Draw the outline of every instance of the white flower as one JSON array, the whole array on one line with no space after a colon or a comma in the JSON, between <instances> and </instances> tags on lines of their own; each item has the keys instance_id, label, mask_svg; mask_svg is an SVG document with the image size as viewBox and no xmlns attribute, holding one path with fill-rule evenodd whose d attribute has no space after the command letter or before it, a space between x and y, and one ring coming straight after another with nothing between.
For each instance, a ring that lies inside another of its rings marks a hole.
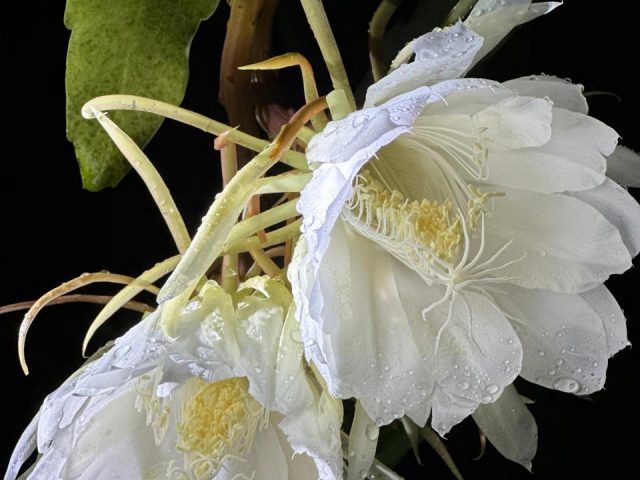
<instances>
[{"instance_id":1,"label":"white flower","mask_svg":"<svg viewBox=\"0 0 640 480\"><path fill-rule=\"evenodd\" d=\"M37 445L40 456L27 477L33 479L73 478L216 479L246 478L333 479L342 477L342 458L340 436L341 404L322 391L306 371L302 359L302 345L293 315L286 315L292 298L287 290L276 281L254 278L232 296L210 281L173 324L175 339L164 334L160 312L151 314L117 341L114 346L97 360L88 364L50 395L20 440L12 457L5 479L13 479Z\"/></svg>"},{"instance_id":2,"label":"white flower","mask_svg":"<svg viewBox=\"0 0 640 480\"><path fill-rule=\"evenodd\" d=\"M624 189L605 176L607 156L614 153L618 136L611 128L586 115L586 103L579 87L553 77L534 77L501 83L478 79L446 80L406 92L403 77L388 83L395 96L380 105L358 111L329 125L310 142L306 155L315 171L298 204L304 218L303 231L290 272L306 354L317 366L334 396L358 398L371 418L380 426L406 414L421 426L432 414L431 424L442 435L472 412L491 441L507 456L528 466L535 451L535 423L515 392L503 393L518 375L549 388L585 395L603 387L608 357L628 345L623 313L603 283L612 274L626 271L640 248L640 207ZM458 62L482 41L461 23L449 29L432 34L421 44L424 51L438 50L438 58L450 57L429 74L426 62L421 75L433 80L441 69L459 76L469 67ZM379 98L387 97L377 84L370 89Z\"/></svg>"}]
</instances>

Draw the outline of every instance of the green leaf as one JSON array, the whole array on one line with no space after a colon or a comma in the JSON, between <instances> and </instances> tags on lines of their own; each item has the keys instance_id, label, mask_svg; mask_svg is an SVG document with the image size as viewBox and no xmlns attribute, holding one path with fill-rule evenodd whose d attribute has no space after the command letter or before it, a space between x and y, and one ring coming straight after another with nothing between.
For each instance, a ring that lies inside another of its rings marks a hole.
<instances>
[{"instance_id":1,"label":"green leaf","mask_svg":"<svg viewBox=\"0 0 640 480\"><path fill-rule=\"evenodd\" d=\"M86 120L81 116L81 108L85 102L97 96L109 94L131 94L149 97L178 105L183 99L188 77L188 54L191 41L201 21L212 15L220 0L67 0L64 23L72 31L67 55L66 78L66 95L67 137L74 145L79 164L84 188L93 191L116 185L130 168L127 162L96 121ZM120 111L109 113L110 117L142 147L147 144L162 123L162 118L145 113Z\"/></svg>"}]
</instances>

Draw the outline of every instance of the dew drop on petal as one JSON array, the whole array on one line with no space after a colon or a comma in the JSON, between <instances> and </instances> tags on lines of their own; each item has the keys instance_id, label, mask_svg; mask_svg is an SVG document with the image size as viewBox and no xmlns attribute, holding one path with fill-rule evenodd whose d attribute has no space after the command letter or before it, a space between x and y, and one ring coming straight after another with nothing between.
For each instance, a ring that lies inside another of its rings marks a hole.
<instances>
[{"instance_id":1,"label":"dew drop on petal","mask_svg":"<svg viewBox=\"0 0 640 480\"><path fill-rule=\"evenodd\" d=\"M580 384L575 380L570 378L561 378L557 380L553 383L553 388L560 391L568 393L573 393L577 392L580 388Z\"/></svg>"},{"instance_id":2,"label":"dew drop on petal","mask_svg":"<svg viewBox=\"0 0 640 480\"><path fill-rule=\"evenodd\" d=\"M379 430L375 425L367 425L365 429L365 433L368 439L372 441L378 440Z\"/></svg>"}]
</instances>

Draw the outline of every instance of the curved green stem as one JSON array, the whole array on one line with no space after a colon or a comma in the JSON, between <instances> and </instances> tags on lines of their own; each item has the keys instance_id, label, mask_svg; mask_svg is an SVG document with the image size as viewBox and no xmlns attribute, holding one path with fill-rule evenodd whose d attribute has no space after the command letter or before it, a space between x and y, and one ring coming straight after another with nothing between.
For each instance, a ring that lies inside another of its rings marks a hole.
<instances>
[{"instance_id":1,"label":"curved green stem","mask_svg":"<svg viewBox=\"0 0 640 480\"><path fill-rule=\"evenodd\" d=\"M89 342L99 327L105 323L115 312L121 308L148 285L163 277L173 270L178 263L181 257L179 254L155 265L130 282L111 299L98 314L88 329L83 341L82 350L84 356Z\"/></svg>"},{"instance_id":2,"label":"curved green stem","mask_svg":"<svg viewBox=\"0 0 640 480\"><path fill-rule=\"evenodd\" d=\"M149 159L133 140L101 111L93 108L92 113L106 132L134 169L140 176L152 196L162 215L177 247L179 252L184 252L188 246L191 240L184 222L166 184Z\"/></svg>"},{"instance_id":3,"label":"curved green stem","mask_svg":"<svg viewBox=\"0 0 640 480\"><path fill-rule=\"evenodd\" d=\"M172 119L218 136L226 132L226 139L231 142L257 152L262 152L270 143L257 138L200 114L160 101L133 95L107 95L92 99L83 106L82 111L83 116L88 119L94 119L93 108L101 111L116 110L130 110L151 113ZM304 155L294 151L286 151L282 156L281 161L295 168L303 170L308 169Z\"/></svg>"}]
</instances>

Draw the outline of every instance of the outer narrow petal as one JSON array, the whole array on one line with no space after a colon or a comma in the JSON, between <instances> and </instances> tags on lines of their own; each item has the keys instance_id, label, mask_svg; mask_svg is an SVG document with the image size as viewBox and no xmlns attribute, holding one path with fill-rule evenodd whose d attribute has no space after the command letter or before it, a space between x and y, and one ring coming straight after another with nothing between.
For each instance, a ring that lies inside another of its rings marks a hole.
<instances>
[{"instance_id":1,"label":"outer narrow petal","mask_svg":"<svg viewBox=\"0 0 640 480\"><path fill-rule=\"evenodd\" d=\"M504 82L503 85L517 91L519 95L538 97L542 98L546 97L550 99L556 107L587 115L588 111L588 106L587 101L583 94L583 87L557 77L546 75L532 75L527 77L521 77Z\"/></svg>"},{"instance_id":2,"label":"outer narrow petal","mask_svg":"<svg viewBox=\"0 0 640 480\"><path fill-rule=\"evenodd\" d=\"M439 31L428 33L414 40L415 61L400 66L400 67L369 87L365 102L365 107L378 105L396 96L426 85L431 85L446 80L457 78L463 75L470 65L476 53L482 45L482 38L460 22L453 26Z\"/></svg>"},{"instance_id":3,"label":"outer narrow petal","mask_svg":"<svg viewBox=\"0 0 640 480\"><path fill-rule=\"evenodd\" d=\"M36 436L37 432L37 425L41 414L38 412L31 421L20 437L11 456L7 470L4 477L5 480L15 480L23 464L31 455L37 447L37 440Z\"/></svg>"},{"instance_id":4,"label":"outer narrow petal","mask_svg":"<svg viewBox=\"0 0 640 480\"><path fill-rule=\"evenodd\" d=\"M326 391L316 392L313 405L298 412L286 415L279 424L294 452L300 454L306 454L314 460L317 468L317 474L321 480L330 480L342 478L342 469L343 465L341 440L342 408L341 402L330 396Z\"/></svg>"},{"instance_id":5,"label":"outer narrow petal","mask_svg":"<svg viewBox=\"0 0 640 480\"><path fill-rule=\"evenodd\" d=\"M528 22L560 5L562 2L546 2L541 6L532 5L531 0L480 0L475 6L465 21L467 25L484 38L483 46L474 59L474 64L479 61L497 45L513 28L522 23Z\"/></svg>"},{"instance_id":6,"label":"outer narrow petal","mask_svg":"<svg viewBox=\"0 0 640 480\"><path fill-rule=\"evenodd\" d=\"M487 244L486 255L491 255L508 242L512 242L495 262L495 266L506 265L495 274L502 278L507 278L518 285L530 288L544 288L560 292L573 293L587 290L604 281L612 274L625 272L631 265L631 259L618 230L597 210L580 200L560 194L545 194L505 189L507 196L495 200L494 209L488 220L486 234ZM505 264L511 261L517 261L509 266Z\"/></svg>"},{"instance_id":7,"label":"outer narrow petal","mask_svg":"<svg viewBox=\"0 0 640 480\"><path fill-rule=\"evenodd\" d=\"M640 155L628 148L619 145L611 155L607 158L607 176L619 184L628 187L640 187Z\"/></svg>"},{"instance_id":8,"label":"outer narrow petal","mask_svg":"<svg viewBox=\"0 0 640 480\"><path fill-rule=\"evenodd\" d=\"M613 181L607 178L605 182L595 188L579 192L574 192L570 195L579 199L597 209L611 223L618 229L627 248L631 256L634 257L640 252L640 204L622 187Z\"/></svg>"},{"instance_id":9,"label":"outer narrow petal","mask_svg":"<svg viewBox=\"0 0 640 480\"><path fill-rule=\"evenodd\" d=\"M615 298L604 285L602 285L592 290L580 294L589 304L591 307L601 318L605 334L609 358L630 344L627 338L627 331L625 318L623 313Z\"/></svg>"},{"instance_id":10,"label":"outer narrow petal","mask_svg":"<svg viewBox=\"0 0 640 480\"><path fill-rule=\"evenodd\" d=\"M514 386L510 385L506 387L500 397L496 402L480 406L473 414L473 419L494 447L505 457L522 465L531 471L532 461L536 453L538 436L537 426L534 418L520 397Z\"/></svg>"},{"instance_id":11,"label":"outer narrow petal","mask_svg":"<svg viewBox=\"0 0 640 480\"><path fill-rule=\"evenodd\" d=\"M601 122L585 115L554 107L551 128L552 133L549 141L534 148L526 148L501 151L489 148L489 183L526 190L542 192L555 192L585 190L596 187L605 180L606 158L615 148L618 136L615 131Z\"/></svg>"},{"instance_id":12,"label":"outer narrow petal","mask_svg":"<svg viewBox=\"0 0 640 480\"><path fill-rule=\"evenodd\" d=\"M528 380L546 387L569 393L584 395L601 389L604 385L608 354L608 350L602 318L581 295L571 294L563 294L537 289L525 289L511 285L503 287L507 295L500 295L495 297L502 308L512 316L512 324L522 343L524 355L521 376Z\"/></svg>"}]
</instances>

